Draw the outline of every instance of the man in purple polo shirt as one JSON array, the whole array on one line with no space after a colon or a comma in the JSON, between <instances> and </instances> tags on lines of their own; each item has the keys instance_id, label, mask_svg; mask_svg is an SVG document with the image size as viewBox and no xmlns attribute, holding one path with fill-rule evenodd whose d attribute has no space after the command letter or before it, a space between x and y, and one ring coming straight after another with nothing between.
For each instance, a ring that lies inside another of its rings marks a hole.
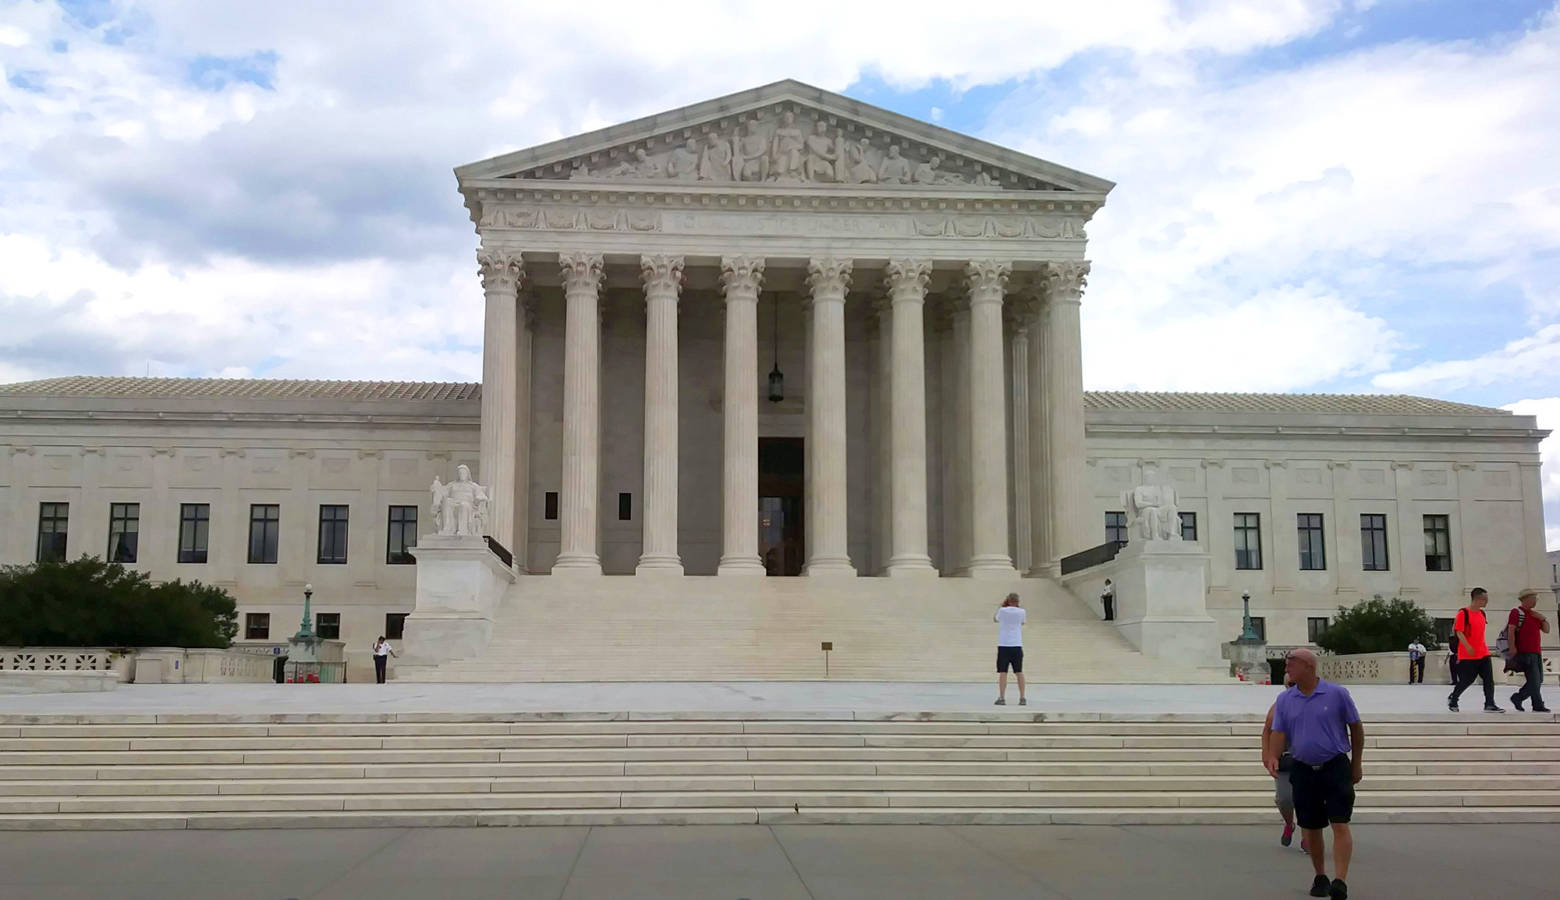
<instances>
[{"instance_id":1,"label":"man in purple polo shirt","mask_svg":"<svg viewBox=\"0 0 1560 900\"><path fill-rule=\"evenodd\" d=\"M1264 749L1264 763L1270 774L1277 778L1279 753L1287 743L1293 760L1288 774L1293 789L1296 818L1303 833L1315 873L1310 896L1347 899L1346 879L1352 851L1351 819L1355 795L1354 785L1362 781L1363 724L1347 689L1318 678L1315 653L1301 648L1286 655L1286 675L1296 685L1280 695L1274 706L1271 735ZM1325 873L1325 830L1330 823L1333 831L1336 876L1330 883Z\"/></svg>"}]
</instances>

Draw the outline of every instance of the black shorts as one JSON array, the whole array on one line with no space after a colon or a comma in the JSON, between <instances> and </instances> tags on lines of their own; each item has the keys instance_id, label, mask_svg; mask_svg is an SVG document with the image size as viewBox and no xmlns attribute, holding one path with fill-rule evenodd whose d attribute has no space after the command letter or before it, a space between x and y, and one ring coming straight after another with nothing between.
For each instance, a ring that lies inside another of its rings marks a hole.
<instances>
[{"instance_id":1,"label":"black shorts","mask_svg":"<svg viewBox=\"0 0 1560 900\"><path fill-rule=\"evenodd\" d=\"M997 673L1006 672L1010 666L1013 673L1023 673L1023 648L1016 646L998 646L997 651Z\"/></svg>"},{"instance_id":2,"label":"black shorts","mask_svg":"<svg viewBox=\"0 0 1560 900\"><path fill-rule=\"evenodd\" d=\"M1302 829L1316 830L1323 829L1330 823L1346 824L1351 820L1355 797L1350 757L1343 753L1317 768L1297 760L1293 762L1289 775L1293 790L1296 819Z\"/></svg>"}]
</instances>

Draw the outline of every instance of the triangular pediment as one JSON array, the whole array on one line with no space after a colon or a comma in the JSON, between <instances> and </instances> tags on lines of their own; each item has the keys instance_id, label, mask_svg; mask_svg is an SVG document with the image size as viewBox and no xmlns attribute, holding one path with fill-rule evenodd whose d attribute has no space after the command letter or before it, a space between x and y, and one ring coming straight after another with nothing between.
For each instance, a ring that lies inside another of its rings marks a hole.
<instances>
[{"instance_id":1,"label":"triangular pediment","mask_svg":"<svg viewBox=\"0 0 1560 900\"><path fill-rule=\"evenodd\" d=\"M891 190L1077 192L1103 197L1114 185L1109 181L797 82L788 80L459 167L455 172L462 186L499 180L568 181L660 190L682 186L752 185Z\"/></svg>"}]
</instances>

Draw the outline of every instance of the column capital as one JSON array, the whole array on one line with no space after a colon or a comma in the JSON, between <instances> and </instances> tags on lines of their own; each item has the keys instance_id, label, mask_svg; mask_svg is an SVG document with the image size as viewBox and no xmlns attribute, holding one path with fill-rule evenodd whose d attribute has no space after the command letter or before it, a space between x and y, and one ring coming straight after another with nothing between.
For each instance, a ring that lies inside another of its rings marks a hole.
<instances>
[{"instance_id":1,"label":"column capital","mask_svg":"<svg viewBox=\"0 0 1560 900\"><path fill-rule=\"evenodd\" d=\"M838 299L842 301L849 286L853 269L853 260L830 257L816 257L809 260L807 282L813 301Z\"/></svg>"},{"instance_id":2,"label":"column capital","mask_svg":"<svg viewBox=\"0 0 1560 900\"><path fill-rule=\"evenodd\" d=\"M910 259L903 258L890 260L886 266L884 284L893 302L919 302L924 301L932 270L932 262L928 259Z\"/></svg>"},{"instance_id":3,"label":"column capital","mask_svg":"<svg viewBox=\"0 0 1560 900\"><path fill-rule=\"evenodd\" d=\"M1091 269L1091 263L1087 261L1069 261L1044 263L1039 279L1048 302L1062 302L1079 303Z\"/></svg>"},{"instance_id":4,"label":"column capital","mask_svg":"<svg viewBox=\"0 0 1560 900\"><path fill-rule=\"evenodd\" d=\"M602 255L584 252L560 253L559 261L562 277L566 291L572 291L584 289L593 292L599 291L604 277L604 264Z\"/></svg>"},{"instance_id":5,"label":"column capital","mask_svg":"<svg viewBox=\"0 0 1560 900\"><path fill-rule=\"evenodd\" d=\"M518 290L524 278L523 264L520 254L494 250L479 250L477 257L479 272L485 291L504 291L513 292Z\"/></svg>"},{"instance_id":6,"label":"column capital","mask_svg":"<svg viewBox=\"0 0 1560 900\"><path fill-rule=\"evenodd\" d=\"M684 258L679 255L645 255L640 258L641 275L647 294L654 292L669 292L674 296L678 296L684 282Z\"/></svg>"},{"instance_id":7,"label":"column capital","mask_svg":"<svg viewBox=\"0 0 1560 900\"><path fill-rule=\"evenodd\" d=\"M968 299L971 304L1001 302L1012 270L1012 265L1008 261L989 259L969 260L965 267L966 282L968 289Z\"/></svg>"},{"instance_id":8,"label":"column capital","mask_svg":"<svg viewBox=\"0 0 1560 900\"><path fill-rule=\"evenodd\" d=\"M764 257L739 256L724 256L721 261L721 284L727 301L731 300L734 294L744 299L756 299L762 280L765 268L765 261Z\"/></svg>"}]
</instances>

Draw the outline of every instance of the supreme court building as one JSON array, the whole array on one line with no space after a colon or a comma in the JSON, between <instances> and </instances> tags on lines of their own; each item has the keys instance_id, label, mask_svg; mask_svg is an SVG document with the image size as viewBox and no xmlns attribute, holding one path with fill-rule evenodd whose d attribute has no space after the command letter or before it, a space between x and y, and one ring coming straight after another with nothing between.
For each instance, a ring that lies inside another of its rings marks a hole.
<instances>
[{"instance_id":1,"label":"supreme court building","mask_svg":"<svg viewBox=\"0 0 1560 900\"><path fill-rule=\"evenodd\" d=\"M1110 182L789 80L461 167L456 180L480 241L475 263L486 299L482 385L78 378L0 386L0 563L27 562L46 554L119 553L133 506L136 540L125 562L162 577L196 577L226 586L239 598L244 639L285 640L306 582L355 654L418 607L418 541L432 530L427 485L465 462L488 489L488 526L505 584L474 644L417 672L430 679L809 677L824 642L840 670L862 678L974 678L988 670L989 610L1010 589L1078 651L1056 653L1051 677L1174 680L1217 661L1181 659L1155 670L1141 634L1099 621L1090 572L1063 572L1063 557L1127 537L1122 492L1149 482L1178 494L1183 548L1207 585L1196 616L1226 640L1236 637L1243 591L1271 643L1307 644L1338 607L1375 594L1406 597L1447 618L1473 583L1500 594L1547 584L1536 422L1496 409L1405 396L1085 393L1079 318L1089 275L1086 226L1113 186ZM580 659L605 640L611 659Z\"/></svg>"}]
</instances>

